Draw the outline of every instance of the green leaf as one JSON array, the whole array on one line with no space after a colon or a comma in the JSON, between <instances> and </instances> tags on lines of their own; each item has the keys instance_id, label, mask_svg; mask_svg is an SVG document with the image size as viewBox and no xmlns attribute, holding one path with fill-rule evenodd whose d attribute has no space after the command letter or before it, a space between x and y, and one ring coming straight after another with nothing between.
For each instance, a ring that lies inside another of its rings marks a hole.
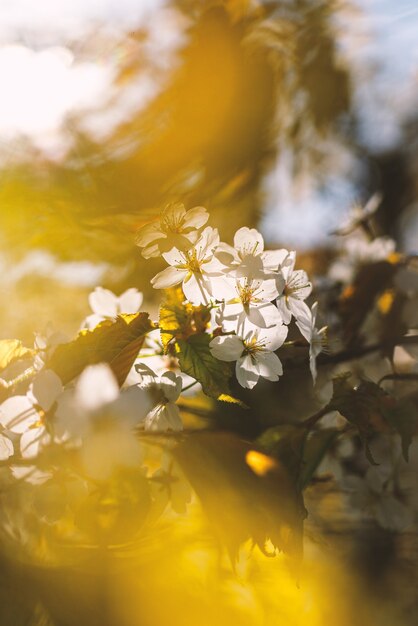
<instances>
[{"instance_id":1,"label":"green leaf","mask_svg":"<svg viewBox=\"0 0 418 626\"><path fill-rule=\"evenodd\" d=\"M316 431L312 433L305 439L303 448L300 468L298 478L298 487L301 491L307 487L324 457L330 447L334 442L340 433L337 429L328 428Z\"/></svg>"},{"instance_id":2,"label":"green leaf","mask_svg":"<svg viewBox=\"0 0 418 626\"><path fill-rule=\"evenodd\" d=\"M333 396L328 406L329 410L336 410L351 423L357 428L361 440L364 446L366 456L370 463L377 465L371 453L369 446L369 439L374 433L388 431L388 425L384 416L384 411L388 396L378 385L370 381L363 380L358 386L354 387L349 383L350 374L345 374L338 377L333 380Z\"/></svg>"},{"instance_id":3,"label":"green leaf","mask_svg":"<svg viewBox=\"0 0 418 626\"><path fill-rule=\"evenodd\" d=\"M108 321L104 322L92 330L82 330L76 339L70 343L59 345L47 363L47 367L53 369L65 384L80 374L87 365L105 362L111 366L120 386L124 382L143 344L146 334L154 328L147 312L120 316L114 321Z\"/></svg>"},{"instance_id":4,"label":"green leaf","mask_svg":"<svg viewBox=\"0 0 418 626\"><path fill-rule=\"evenodd\" d=\"M181 288L174 288L166 291L166 297L160 308L159 322L160 334L163 347L165 352L167 352L169 343L174 339L186 339L192 335L204 333L210 320L210 312L208 307L202 306L196 307L185 301L184 295Z\"/></svg>"},{"instance_id":5,"label":"green leaf","mask_svg":"<svg viewBox=\"0 0 418 626\"><path fill-rule=\"evenodd\" d=\"M295 425L285 425L275 426L267 430L258 438L257 443L264 450L275 457L287 470L292 479L297 490L302 491L309 483L327 451L340 432L335 429L324 429L311 433L308 429Z\"/></svg>"},{"instance_id":6,"label":"green leaf","mask_svg":"<svg viewBox=\"0 0 418 626\"><path fill-rule=\"evenodd\" d=\"M20 359L32 356L33 355L33 351L23 346L22 341L15 339L4 339L0 341L0 370L4 369L14 361Z\"/></svg>"},{"instance_id":7,"label":"green leaf","mask_svg":"<svg viewBox=\"0 0 418 626\"><path fill-rule=\"evenodd\" d=\"M176 345L177 354L181 370L200 382L203 390L206 395L216 399L223 399L230 394L229 382L232 375L232 368L230 363L224 362L217 359L213 356L210 350L209 345L211 338L208 334L191 335L188 340L178 339Z\"/></svg>"},{"instance_id":8,"label":"green leaf","mask_svg":"<svg viewBox=\"0 0 418 626\"><path fill-rule=\"evenodd\" d=\"M277 461L258 451L255 445L242 440L232 433L218 432L204 432L193 434L186 438L173 450L173 454L181 466L200 500L213 529L220 539L228 548L232 561L236 556L240 545L250 538L264 551L268 538L279 549L298 560L302 553L302 534L303 520L306 515L301 496L296 490L285 467ZM253 461L254 455L264 466L263 471L259 471L259 464Z\"/></svg>"}]
</instances>

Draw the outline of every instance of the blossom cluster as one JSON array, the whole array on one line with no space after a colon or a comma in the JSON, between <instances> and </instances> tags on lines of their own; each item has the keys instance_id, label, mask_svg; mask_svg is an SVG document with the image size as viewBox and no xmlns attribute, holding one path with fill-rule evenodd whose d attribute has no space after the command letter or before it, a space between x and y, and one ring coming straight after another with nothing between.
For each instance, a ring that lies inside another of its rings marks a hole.
<instances>
[{"instance_id":1,"label":"blossom cluster","mask_svg":"<svg viewBox=\"0 0 418 626\"><path fill-rule=\"evenodd\" d=\"M238 382L245 388L254 388L260 377L276 382L283 373L282 363L276 353L286 340L289 325L293 319L302 336L310 344L310 366L314 382L316 378L316 357L323 348L325 328L316 329L317 304L310 307L305 303L313 288L305 271L295 269L296 253L285 249L266 250L262 235L255 229L244 227L235 232L233 246L221 241L218 230L206 225L209 215L203 207L197 207L186 211L183 205L175 204L165 208L159 221L144 227L138 233L137 242L145 258L160 256L169 264L150 281L155 289L167 289L181 284L185 298L192 304L210 306L213 312L213 322L220 330L210 344L213 356L222 361L236 362L235 371Z\"/></svg>"}]
</instances>

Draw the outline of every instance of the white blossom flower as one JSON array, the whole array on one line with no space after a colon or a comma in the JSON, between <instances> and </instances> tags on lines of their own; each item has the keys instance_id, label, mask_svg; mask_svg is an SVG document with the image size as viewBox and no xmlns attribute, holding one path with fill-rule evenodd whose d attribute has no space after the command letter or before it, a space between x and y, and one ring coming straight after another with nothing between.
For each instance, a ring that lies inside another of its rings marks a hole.
<instances>
[{"instance_id":1,"label":"white blossom flower","mask_svg":"<svg viewBox=\"0 0 418 626\"><path fill-rule=\"evenodd\" d=\"M291 320L292 315L297 319L302 318L307 316L309 310L304 301L310 294L312 290L312 285L308 278L307 273L303 270L294 270L296 258L296 254L293 250L286 257L280 266L280 273L284 282L282 291L276 301L278 309L285 324L289 324Z\"/></svg>"},{"instance_id":2,"label":"white blossom flower","mask_svg":"<svg viewBox=\"0 0 418 626\"><path fill-rule=\"evenodd\" d=\"M267 328L275 325L279 327L282 323L282 318L277 308L272 302L278 295L276 283L275 279L260 280L243 278L231 280L230 293L225 299L225 303L221 307L221 323L222 327L225 332L236 331L245 327L246 320L258 327Z\"/></svg>"},{"instance_id":3,"label":"white blossom flower","mask_svg":"<svg viewBox=\"0 0 418 626\"><path fill-rule=\"evenodd\" d=\"M147 390L153 400L153 407L146 417L144 425L145 430L160 431L165 431L170 429L176 431L182 430L183 426L178 407L175 403L180 395L182 387L182 378L171 371L164 372L161 376L157 376L151 369L142 363L136 365L136 371L140 376L140 380L139 384L140 388Z\"/></svg>"},{"instance_id":4,"label":"white blossom flower","mask_svg":"<svg viewBox=\"0 0 418 626\"><path fill-rule=\"evenodd\" d=\"M274 328L264 329L253 327L244 336L234 335L227 335L216 337L209 344L213 356L220 360L232 362L236 361L235 371L237 379L241 386L251 389L257 384L260 376L271 381L277 381L283 373L282 365L278 356L274 353L283 343L287 335L287 328L284 324Z\"/></svg>"},{"instance_id":5,"label":"white blossom flower","mask_svg":"<svg viewBox=\"0 0 418 626\"><path fill-rule=\"evenodd\" d=\"M54 422L55 430L62 439L78 441L88 434L102 420L116 419L131 429L143 420L150 407L150 401L149 396L136 386L120 390L114 374L107 363L99 363L85 368L79 377L74 388L66 389L58 400Z\"/></svg>"},{"instance_id":6,"label":"white blossom flower","mask_svg":"<svg viewBox=\"0 0 418 626\"><path fill-rule=\"evenodd\" d=\"M78 447L81 462L86 473L95 480L107 480L119 467L138 466L141 462L141 446L135 434L135 427L144 420L151 406L149 393L135 386L121 391L109 365L105 363L89 366L82 372L73 389L67 389L59 400L55 415L55 430L60 433L61 439Z\"/></svg>"},{"instance_id":7,"label":"white blossom flower","mask_svg":"<svg viewBox=\"0 0 418 626\"><path fill-rule=\"evenodd\" d=\"M287 253L286 250L264 251L264 240L261 234L255 229L251 229L247 227L243 227L236 232L234 238L234 247L224 243L221 243L215 255L223 265L225 273L229 273L233 276L238 278L245 277L260 279L271 277L273 274L277 274L277 268Z\"/></svg>"},{"instance_id":8,"label":"white blossom flower","mask_svg":"<svg viewBox=\"0 0 418 626\"><path fill-rule=\"evenodd\" d=\"M23 458L32 458L37 456L41 448L51 441L47 415L63 391L61 380L52 370L43 370L36 377L30 386L27 394L10 397L0 405L0 423L10 432L21 435L20 440L20 450Z\"/></svg>"},{"instance_id":9,"label":"white blossom flower","mask_svg":"<svg viewBox=\"0 0 418 626\"><path fill-rule=\"evenodd\" d=\"M361 266L386 260L394 253L396 245L393 239L386 237L379 237L371 241L362 233L350 235L343 244L343 253L331 266L329 270L329 277L333 280L344 283L348 283L352 281L356 273Z\"/></svg>"},{"instance_id":10,"label":"white blossom flower","mask_svg":"<svg viewBox=\"0 0 418 626\"><path fill-rule=\"evenodd\" d=\"M207 304L210 298L222 299L226 288L225 278L222 273L220 264L214 257L214 252L219 244L219 235L217 230L207 226L203 231L199 240L187 251L182 251L175 248L169 252L162 255L169 264L167 268L157 274L151 281L154 288L161 289L169 288L181 283L185 296L194 305Z\"/></svg>"},{"instance_id":11,"label":"white blossom flower","mask_svg":"<svg viewBox=\"0 0 418 626\"><path fill-rule=\"evenodd\" d=\"M353 205L347 220L341 227L331 232L331 234L340 235L347 235L352 233L356 229L362 226L364 228L369 228L369 222L375 214L381 203L383 197L381 193L375 192L370 198L364 206L358 202Z\"/></svg>"},{"instance_id":12,"label":"white blossom flower","mask_svg":"<svg viewBox=\"0 0 418 626\"><path fill-rule=\"evenodd\" d=\"M313 305L311 310L306 306L307 312L306 316L301 316L295 321L303 337L307 340L310 345L309 359L311 372L314 384L316 381L317 373L316 362L316 358L324 349L326 341L326 333L327 327L325 326L318 330L316 326L317 307L318 303L316 301Z\"/></svg>"},{"instance_id":13,"label":"white blossom flower","mask_svg":"<svg viewBox=\"0 0 418 626\"><path fill-rule=\"evenodd\" d=\"M397 498L394 492L394 486L392 478L393 470L386 462L378 467L370 467L363 478L356 476L350 476L345 479L344 486L349 496L351 505L370 516L374 518L381 527L389 530L401 532L413 523L413 513L407 506Z\"/></svg>"},{"instance_id":14,"label":"white blossom flower","mask_svg":"<svg viewBox=\"0 0 418 626\"><path fill-rule=\"evenodd\" d=\"M136 243L139 247L143 248L142 253L144 258L149 258L158 256L169 251L174 248L184 251L189 249L196 241L198 237L198 231L207 221L209 216L204 207L196 207L186 211L184 205L179 203L175 203L165 207L161 214L160 220L144 226L138 231Z\"/></svg>"},{"instance_id":15,"label":"white blossom flower","mask_svg":"<svg viewBox=\"0 0 418 626\"><path fill-rule=\"evenodd\" d=\"M93 314L87 317L83 325L84 328L91 329L95 327L101 322L107 319L113 319L122 314L135 314L139 311L143 301L143 294L135 288L129 288L118 297L112 291L97 286L94 291L89 296L89 303L92 310Z\"/></svg>"}]
</instances>

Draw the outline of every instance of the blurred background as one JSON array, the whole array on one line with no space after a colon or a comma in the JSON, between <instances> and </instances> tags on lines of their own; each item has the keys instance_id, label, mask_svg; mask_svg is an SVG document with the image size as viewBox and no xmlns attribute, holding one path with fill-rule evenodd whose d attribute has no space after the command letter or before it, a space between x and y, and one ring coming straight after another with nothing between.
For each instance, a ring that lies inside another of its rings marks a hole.
<instances>
[{"instance_id":1,"label":"blurred background","mask_svg":"<svg viewBox=\"0 0 418 626\"><path fill-rule=\"evenodd\" d=\"M130 285L145 289L143 276L156 272L152 264L142 265L134 240L135 230L170 201L180 200L188 206L206 205L225 240L242 224L259 226L271 244L282 244L306 252L309 269L315 254L318 272L329 259L336 242L329 235L356 202L365 202L376 189L384 194L378 217L382 232L395 237L404 251L417 252L417 91L418 47L416 41L418 10L414 1L366 0L285 0L277 1L243 0L125 0L53 1L0 0L0 180L1 296L8 306L1 309L1 335L31 341L35 325L38 332L51 319L71 333L80 317L88 311L86 293L99 282L119 292Z\"/></svg>"},{"instance_id":2,"label":"blurred background","mask_svg":"<svg viewBox=\"0 0 418 626\"><path fill-rule=\"evenodd\" d=\"M0 0L0 338L17 337L32 346L35 332L43 332L50 321L58 331L73 335L89 311L87 295L98 284L119 293L131 286L143 291L152 309L155 303L147 280L161 267L143 260L135 243L135 232L171 201L185 202L186 207L205 205L224 240L230 241L237 227L258 226L269 245L297 248L301 265L314 276L326 272L341 242L330 234L342 223L355 203L363 204L377 191L383 195L376 217L378 233L394 238L400 251L418 254L418 5L413 0L40 0ZM152 565L147 564L152 592L142 583L140 600L156 609L160 593L178 610L178 598L158 577L162 567L178 593L188 584L188 572L205 572L190 593L186 625L201 616L202 590L224 600L223 619L245 624L264 623L260 616L281 609L286 624L323 624L325 619L349 626L356 621L390 626L409 623L406 616L416 608L417 535L397 535L385 529L371 531L348 518L335 494L319 484L312 498L312 525L307 533L306 580L301 593L279 566L256 559L249 567L251 591L229 573L217 581L212 546L195 540L199 522L192 515L180 524L180 537L170 537L173 552L152 552ZM136 572L124 577L125 588L113 588L119 624L136 624L126 606L138 605ZM41 592L52 585L47 572L37 573L27 583L39 582ZM182 559L184 576L175 578L171 556ZM74 597L79 600L84 578L74 584ZM48 607L64 623L57 604ZM211 609L208 624L220 617Z\"/></svg>"}]
</instances>

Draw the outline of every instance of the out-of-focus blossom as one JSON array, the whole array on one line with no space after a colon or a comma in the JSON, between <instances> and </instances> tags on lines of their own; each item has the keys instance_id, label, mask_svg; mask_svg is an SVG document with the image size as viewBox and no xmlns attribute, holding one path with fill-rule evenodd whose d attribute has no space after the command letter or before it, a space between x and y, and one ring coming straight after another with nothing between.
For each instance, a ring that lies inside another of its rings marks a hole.
<instances>
[{"instance_id":1,"label":"out-of-focus blossom","mask_svg":"<svg viewBox=\"0 0 418 626\"><path fill-rule=\"evenodd\" d=\"M20 434L20 450L23 458L33 458L37 456L41 448L51 442L51 436L49 431L47 414L51 409L63 391L61 380L52 370L44 370L38 374L30 386L27 394L10 397L0 405L0 422L4 428L15 434Z\"/></svg>"},{"instance_id":2,"label":"out-of-focus blossom","mask_svg":"<svg viewBox=\"0 0 418 626\"><path fill-rule=\"evenodd\" d=\"M356 476L350 476L345 479L344 484L346 491L348 492L351 505L370 516L374 518L381 527L390 530L399 532L404 530L413 523L413 516L412 512L401 500L397 498L394 492L393 475L393 469L387 464L383 464L377 467L370 467L363 478Z\"/></svg>"},{"instance_id":3,"label":"out-of-focus blossom","mask_svg":"<svg viewBox=\"0 0 418 626\"><path fill-rule=\"evenodd\" d=\"M395 252L395 243L390 237L383 237L377 238L371 241L364 235L360 234L355 234L346 239L343 244L343 251L341 255L331 266L329 272L330 279L344 283L348 283L352 281L356 273L361 266L386 260Z\"/></svg>"}]
</instances>

